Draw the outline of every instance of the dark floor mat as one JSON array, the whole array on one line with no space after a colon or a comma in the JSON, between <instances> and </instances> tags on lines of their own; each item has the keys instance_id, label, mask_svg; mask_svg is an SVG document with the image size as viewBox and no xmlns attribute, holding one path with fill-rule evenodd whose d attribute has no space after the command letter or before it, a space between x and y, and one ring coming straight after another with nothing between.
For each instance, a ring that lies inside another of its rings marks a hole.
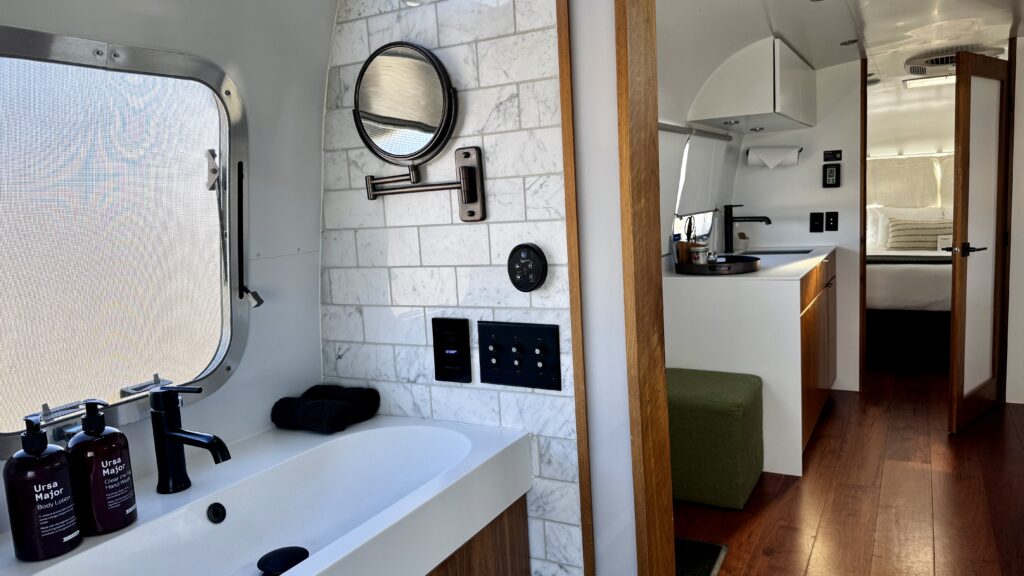
<instances>
[{"instance_id":1,"label":"dark floor mat","mask_svg":"<svg viewBox=\"0 0 1024 576\"><path fill-rule=\"evenodd\" d=\"M726 546L678 538L675 542L676 576L714 576L718 573L727 552Z\"/></svg>"}]
</instances>

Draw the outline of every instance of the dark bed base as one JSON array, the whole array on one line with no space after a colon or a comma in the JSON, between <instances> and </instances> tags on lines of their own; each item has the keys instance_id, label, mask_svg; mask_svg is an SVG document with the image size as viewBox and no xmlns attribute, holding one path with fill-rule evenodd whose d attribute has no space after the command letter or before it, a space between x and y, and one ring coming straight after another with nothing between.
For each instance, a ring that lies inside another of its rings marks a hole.
<instances>
[{"instance_id":1,"label":"dark bed base","mask_svg":"<svg viewBox=\"0 0 1024 576\"><path fill-rule=\"evenodd\" d=\"M867 309L866 314L866 362L868 370L874 370L907 373L947 373L949 368L950 330L950 312L898 310L885 310Z\"/></svg>"}]
</instances>

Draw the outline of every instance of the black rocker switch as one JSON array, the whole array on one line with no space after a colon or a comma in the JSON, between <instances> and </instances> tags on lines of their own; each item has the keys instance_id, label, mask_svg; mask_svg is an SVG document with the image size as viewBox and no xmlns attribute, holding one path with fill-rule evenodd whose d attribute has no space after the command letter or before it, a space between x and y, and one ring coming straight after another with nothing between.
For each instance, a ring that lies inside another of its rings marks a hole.
<instances>
[{"instance_id":1,"label":"black rocker switch","mask_svg":"<svg viewBox=\"0 0 1024 576\"><path fill-rule=\"evenodd\" d=\"M442 381L468 383L472 381L471 357L469 333L469 320L463 319L435 317L432 321L434 349L435 380Z\"/></svg>"}]
</instances>

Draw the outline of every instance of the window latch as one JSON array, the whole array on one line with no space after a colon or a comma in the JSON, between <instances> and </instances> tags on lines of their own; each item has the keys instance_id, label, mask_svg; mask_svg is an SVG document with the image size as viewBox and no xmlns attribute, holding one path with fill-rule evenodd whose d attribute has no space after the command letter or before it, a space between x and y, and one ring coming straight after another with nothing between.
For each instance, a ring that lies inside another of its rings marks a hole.
<instances>
[{"instance_id":1,"label":"window latch","mask_svg":"<svg viewBox=\"0 0 1024 576\"><path fill-rule=\"evenodd\" d=\"M220 176L220 167L217 158L217 152L213 149L208 149L206 154L208 168L207 175L207 189L211 191L219 190Z\"/></svg>"}]
</instances>

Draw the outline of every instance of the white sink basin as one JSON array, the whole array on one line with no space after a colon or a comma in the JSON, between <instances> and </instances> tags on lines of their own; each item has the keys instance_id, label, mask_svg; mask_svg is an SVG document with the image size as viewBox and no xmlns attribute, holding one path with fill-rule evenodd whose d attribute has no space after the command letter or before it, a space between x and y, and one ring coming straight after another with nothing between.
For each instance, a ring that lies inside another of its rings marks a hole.
<instances>
[{"instance_id":1,"label":"white sink basin","mask_svg":"<svg viewBox=\"0 0 1024 576\"><path fill-rule=\"evenodd\" d=\"M0 551L0 573L58 576L67 574L256 576L256 561L265 553L287 545L308 548L312 556L289 572L289 576L311 574L355 574L422 575L430 570L529 489L531 468L527 435L518 432L406 419L381 417L331 438L276 430L232 446L233 459L221 465L206 464L206 453L190 461L193 488L177 495L156 495L154 478L138 479L140 522L117 534L89 540L70 555L37 565L11 561L9 540ZM227 508L226 520L215 525L207 517L207 507L216 502Z\"/></svg>"}]
</instances>

